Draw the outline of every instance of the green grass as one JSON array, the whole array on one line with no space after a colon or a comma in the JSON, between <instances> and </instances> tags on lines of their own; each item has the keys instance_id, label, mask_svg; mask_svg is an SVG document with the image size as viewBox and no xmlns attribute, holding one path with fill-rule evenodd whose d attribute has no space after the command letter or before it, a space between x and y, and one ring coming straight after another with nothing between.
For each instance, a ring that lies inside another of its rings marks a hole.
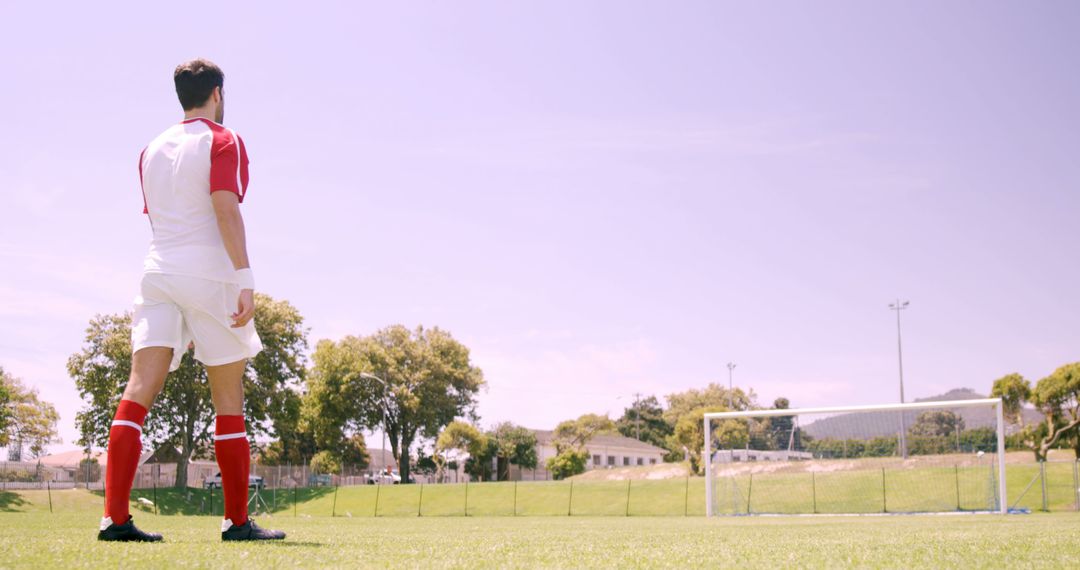
<instances>
[{"instance_id":1,"label":"green grass","mask_svg":"<svg viewBox=\"0 0 1080 570\"><path fill-rule=\"evenodd\" d=\"M37 509L23 513L0 513L0 544L4 544L3 566L65 568L104 567L288 568L305 567L419 568L590 567L684 568L691 567L906 567L929 568L1071 567L1080 556L1080 515L1069 513L1009 516L801 517L728 518L676 517L499 517L342 518L277 516L261 518L260 523L289 532L286 542L269 544L221 544L218 537L219 517L135 515L140 526L166 534L163 544L113 544L94 541L98 512L53 514Z\"/></svg>"},{"instance_id":2,"label":"green grass","mask_svg":"<svg viewBox=\"0 0 1080 570\"><path fill-rule=\"evenodd\" d=\"M744 473L717 479L716 511L723 514L769 513L796 514L812 513L861 514L889 512L902 513L991 510L996 503L997 486L996 471L985 466L924 466L917 468L864 469L828 472L802 472ZM1040 472L1037 464L1006 465L1008 505L1035 511L1043 508L1040 482L1036 481L1024 494L1025 489ZM1065 463L1048 463L1046 467L1047 511L1077 511L1077 497L1073 487L1073 465Z\"/></svg>"},{"instance_id":3,"label":"green grass","mask_svg":"<svg viewBox=\"0 0 1080 570\"><path fill-rule=\"evenodd\" d=\"M367 486L264 490L263 495L272 513L302 517L336 517L568 516L703 516L705 487L703 478L657 480L591 480L420 485ZM921 512L988 510L995 501L996 480L988 466L926 466L914 469L864 469L847 471L746 473L717 479L715 505L719 514L770 514ZM222 515L221 490L210 492L203 489L143 489L134 491L133 498L153 498L160 515ZM1042 489L1038 480L1023 494L1025 488L1039 472L1039 465L1007 465L1009 504L1036 511L1042 509ZM1071 464L1047 464L1047 505L1050 511L1077 511ZM55 512L101 511L102 495L79 490L52 491ZM0 511L48 511L48 493L44 491L0 492ZM155 510L133 501L133 507L150 513Z\"/></svg>"},{"instance_id":4,"label":"green grass","mask_svg":"<svg viewBox=\"0 0 1080 570\"><path fill-rule=\"evenodd\" d=\"M700 478L630 482L629 511L627 503L628 482L624 481L546 482L445 484L441 485L397 485L307 488L295 489L264 490L262 496L270 506L270 512L279 515L305 517L373 517L377 513L377 517L442 517L466 515L466 498L469 517L494 516L646 516L700 516L704 514L704 480ZM139 489L132 492L132 509L153 514L154 509L136 502L139 497L154 499L159 515L223 515L221 492L198 489L177 490L173 489ZM52 490L53 511L58 512L98 512L102 510L103 498L100 492L90 492L80 489ZM0 492L0 512L49 512L49 495L48 491L21 491L17 492Z\"/></svg>"}]
</instances>

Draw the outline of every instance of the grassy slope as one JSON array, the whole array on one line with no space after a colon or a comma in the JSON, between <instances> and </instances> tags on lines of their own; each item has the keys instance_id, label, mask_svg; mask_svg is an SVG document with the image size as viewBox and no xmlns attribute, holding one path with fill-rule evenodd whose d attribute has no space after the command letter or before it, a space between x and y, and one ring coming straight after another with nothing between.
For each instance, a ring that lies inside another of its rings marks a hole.
<instances>
[{"instance_id":1,"label":"grassy slope","mask_svg":"<svg viewBox=\"0 0 1080 570\"><path fill-rule=\"evenodd\" d=\"M574 482L572 498L569 482L485 483L432 485L386 486L360 486L340 488L337 492L332 488L298 489L295 500L292 490L264 491L263 496L271 506L271 512L285 516L312 517L372 517L378 500L378 517L407 516L442 517L464 515L468 492L468 516L513 516L515 512L519 516L566 516L569 509L574 516L627 515L627 481L617 482ZM695 478L690 480L636 481L631 482L629 515L704 515L704 479ZM214 514L222 514L220 490L215 493L212 502L208 491L196 489L185 491L158 489L156 500L159 514L180 515L201 515L210 513L211 501ZM75 489L52 492L54 512L101 512L103 501L100 493ZM47 491L0 492L0 512L49 512L49 500ZM133 498L154 496L151 490L135 490ZM150 513L154 510L132 500L133 509Z\"/></svg>"},{"instance_id":2,"label":"grassy slope","mask_svg":"<svg viewBox=\"0 0 1080 570\"><path fill-rule=\"evenodd\" d=\"M274 513L313 517L365 517L378 516L465 516L467 494L468 516L615 516L704 515L704 482L702 478L658 480L607 481L577 480L570 482L539 482L388 486L365 486L309 489L266 491L262 494ZM716 504L720 513L746 513L748 508L755 512L806 513L817 512L874 513L886 508L891 512L942 510L973 510L986 509L993 489L987 467L928 467L885 471L886 501L882 501L882 472L878 470L808 473L758 473L718 479ZM198 489L182 491L160 489L157 493L158 513L185 515L222 514L221 494ZM1049 508L1054 511L1076 510L1071 464L1047 464ZM55 512L101 511L101 495L80 490L53 491ZM48 511L48 494L44 491L0 492L0 511ZM1009 505L1014 504L1038 470L1037 465L1008 465ZM1018 503L1035 511L1041 508L1041 491L1037 482ZM136 490L135 497L153 497L153 490ZM152 512L149 508L133 503L139 509Z\"/></svg>"},{"instance_id":3,"label":"grassy slope","mask_svg":"<svg viewBox=\"0 0 1080 570\"><path fill-rule=\"evenodd\" d=\"M1031 516L923 516L872 518L721 518L522 518L310 518L276 517L260 521L289 532L289 540L274 544L220 544L217 533L218 518L137 515L141 526L166 533L166 543L150 545L96 543L94 521L90 514L0 513L0 544L5 544L4 567L235 567L239 564L263 568L330 567L400 568L609 567L932 567L936 568L1067 567L1080 558L1080 517L1072 513Z\"/></svg>"}]
</instances>

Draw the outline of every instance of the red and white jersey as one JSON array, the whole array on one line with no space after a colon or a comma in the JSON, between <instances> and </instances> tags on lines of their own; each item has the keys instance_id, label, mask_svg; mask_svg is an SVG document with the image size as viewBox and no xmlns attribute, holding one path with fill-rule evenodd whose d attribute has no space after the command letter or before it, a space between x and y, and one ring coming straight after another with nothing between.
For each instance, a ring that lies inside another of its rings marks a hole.
<instances>
[{"instance_id":1,"label":"red and white jersey","mask_svg":"<svg viewBox=\"0 0 1080 570\"><path fill-rule=\"evenodd\" d=\"M234 131L208 119L197 118L184 121L171 127L152 141L142 152L139 163L139 171L144 201L144 212L150 216L153 235L143 272L184 275L224 282L235 282L235 270L224 246L211 200L211 193L218 191L234 192L243 201L248 183L248 159L243 142Z\"/></svg>"}]
</instances>

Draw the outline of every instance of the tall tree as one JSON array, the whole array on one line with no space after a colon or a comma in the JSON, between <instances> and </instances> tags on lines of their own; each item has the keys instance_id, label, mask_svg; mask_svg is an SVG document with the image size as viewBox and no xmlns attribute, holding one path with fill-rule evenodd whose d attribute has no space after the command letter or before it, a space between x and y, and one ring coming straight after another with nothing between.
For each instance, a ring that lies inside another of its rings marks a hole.
<instances>
[{"instance_id":1,"label":"tall tree","mask_svg":"<svg viewBox=\"0 0 1080 570\"><path fill-rule=\"evenodd\" d=\"M278 300L264 294L256 294L255 326L264 347L250 363L245 378L245 405L249 423L258 422L257 430L278 441L284 455L289 456L297 447L302 447L306 442L300 423L301 395L305 385L309 328L305 327L303 317L296 307L286 300Z\"/></svg>"},{"instance_id":2,"label":"tall tree","mask_svg":"<svg viewBox=\"0 0 1080 570\"><path fill-rule=\"evenodd\" d=\"M474 426L466 422L455 420L447 425L438 436L434 448L434 456L437 466L437 478L440 482L444 480L445 467L451 462L480 458L488 448L488 438Z\"/></svg>"},{"instance_id":3,"label":"tall tree","mask_svg":"<svg viewBox=\"0 0 1080 570\"><path fill-rule=\"evenodd\" d=\"M546 466L556 479L561 479L584 472L588 456L586 445L596 435L615 431L615 425L607 415L585 414L574 420L568 420L559 423L554 431L552 442L556 449L556 455L548 459Z\"/></svg>"},{"instance_id":4,"label":"tall tree","mask_svg":"<svg viewBox=\"0 0 1080 570\"><path fill-rule=\"evenodd\" d=\"M654 395L643 399L636 400L631 406L626 408L623 414L616 422L616 429L621 434L660 447L666 447L666 439L673 431L673 425L664 420L663 409Z\"/></svg>"},{"instance_id":5,"label":"tall tree","mask_svg":"<svg viewBox=\"0 0 1080 570\"><path fill-rule=\"evenodd\" d=\"M554 430L553 441L557 451L584 448L589 441L596 435L615 431L615 424L607 415L591 414L585 414L576 419L560 422Z\"/></svg>"},{"instance_id":6,"label":"tall tree","mask_svg":"<svg viewBox=\"0 0 1080 570\"><path fill-rule=\"evenodd\" d=\"M691 472L700 474L703 470L704 460L702 454L705 446L704 439L704 413L727 411L726 407L712 407L706 406L686 413L677 422L673 435L669 437L669 447L682 450L689 459ZM713 424L711 437L713 449L735 449L745 446L749 441L750 434L746 422L734 420L725 420Z\"/></svg>"},{"instance_id":7,"label":"tall tree","mask_svg":"<svg viewBox=\"0 0 1080 570\"><path fill-rule=\"evenodd\" d=\"M1002 397L1004 414L1009 422L1016 424L1022 428L1024 427L1023 412L1023 406L1031 397L1031 383L1018 373L1011 373L993 382L991 397Z\"/></svg>"},{"instance_id":8,"label":"tall tree","mask_svg":"<svg viewBox=\"0 0 1080 570\"><path fill-rule=\"evenodd\" d=\"M1002 397L1005 413L1019 417L1024 404L1029 401L1042 413L1044 418L1040 425L1027 427L1021 433L1024 444L1033 450L1037 460L1045 461L1050 450L1064 440L1071 442L1078 459L1080 459L1080 362L1061 366L1050 375L1038 381L1034 388L1018 374L1011 374L994 381L992 395Z\"/></svg>"},{"instance_id":9,"label":"tall tree","mask_svg":"<svg viewBox=\"0 0 1080 570\"><path fill-rule=\"evenodd\" d=\"M244 412L252 435L287 433L289 425L284 422L280 429L273 429L275 421L284 417L289 407L290 395L300 384L304 368L303 352L306 347L306 333L298 312L286 301L278 301L264 294L256 294L255 326L265 349L249 362L244 376L245 397ZM86 405L76 416L82 446L104 446L107 442L113 414L129 379L131 366L131 314L123 314L95 316L87 330L83 350L69 358L68 371ZM212 448L212 428L214 413L204 367L195 361L190 348L182 357L179 369L170 373L145 422L143 434L151 446L173 445L179 452L176 487L182 488L188 485L187 467L192 458L207 456Z\"/></svg>"},{"instance_id":10,"label":"tall tree","mask_svg":"<svg viewBox=\"0 0 1080 570\"><path fill-rule=\"evenodd\" d=\"M796 436L794 432L794 416L777 416L768 419L771 435L771 448L777 450L789 450L789 447L794 449ZM774 400L773 409L790 409L790 401L786 398L780 397Z\"/></svg>"},{"instance_id":11,"label":"tall tree","mask_svg":"<svg viewBox=\"0 0 1080 570\"><path fill-rule=\"evenodd\" d=\"M458 417L475 416L476 395L483 382L482 372L470 362L469 349L440 328L411 330L398 324L380 330L368 337L347 337L338 342L320 341L313 356L308 407L318 437L333 438L346 431L381 426L389 438L392 454L399 463L399 470L403 483L409 480L409 450L418 437L434 439L445 426Z\"/></svg>"},{"instance_id":12,"label":"tall tree","mask_svg":"<svg viewBox=\"0 0 1080 570\"><path fill-rule=\"evenodd\" d=\"M10 386L14 381L14 377L9 376L7 372L0 366L0 446L7 446L9 442L9 437L8 428L10 424L12 415L12 394Z\"/></svg>"},{"instance_id":13,"label":"tall tree","mask_svg":"<svg viewBox=\"0 0 1080 570\"><path fill-rule=\"evenodd\" d=\"M497 449L495 443L490 440L485 434L482 439L476 453L470 453L464 463L464 471L475 480L482 481L492 481L496 479L496 474L492 467L496 457Z\"/></svg>"},{"instance_id":14,"label":"tall tree","mask_svg":"<svg viewBox=\"0 0 1080 570\"><path fill-rule=\"evenodd\" d=\"M664 419L673 427L673 435L677 435L678 423L689 415L697 413L706 408L710 411L748 410L757 408L756 395L753 391L746 392L737 387L731 390L719 384L711 383L703 389L692 389L682 392L670 394L666 397L668 406L664 413ZM700 454L700 447L696 452L681 442L679 437L668 436L666 445L669 449L668 460L677 460L685 455L687 449L691 449L691 459L694 460L694 453ZM767 425L759 423L755 428L754 433L757 437L755 441L756 445L770 447ZM751 431L747 430L748 438Z\"/></svg>"},{"instance_id":15,"label":"tall tree","mask_svg":"<svg viewBox=\"0 0 1080 570\"><path fill-rule=\"evenodd\" d=\"M370 367L365 357L368 341L358 337L349 336L337 342L326 340L319 341L312 357L313 364L308 376L308 390L303 399L300 424L302 431L310 434L315 449L324 450L336 449L352 435L360 434L364 429L378 427L384 400L381 393L381 386L361 376Z\"/></svg>"},{"instance_id":16,"label":"tall tree","mask_svg":"<svg viewBox=\"0 0 1080 570\"><path fill-rule=\"evenodd\" d=\"M0 439L8 448L8 461L23 461L23 451L27 451L30 459L41 457L49 444L59 443L57 427L59 416L52 404L41 399L37 389L27 387L19 379L5 373L0 368L0 393L6 395L8 400L2 412L5 417L6 428L0 433Z\"/></svg>"},{"instance_id":17,"label":"tall tree","mask_svg":"<svg viewBox=\"0 0 1080 570\"><path fill-rule=\"evenodd\" d=\"M688 413L704 407L714 408L718 411L747 410L757 408L756 397L753 391L746 392L737 387L730 391L725 387L715 383L711 383L703 389L691 389L683 392L670 394L666 397L669 406L664 412L664 419L673 426Z\"/></svg>"},{"instance_id":18,"label":"tall tree","mask_svg":"<svg viewBox=\"0 0 1080 570\"><path fill-rule=\"evenodd\" d=\"M1032 401L1043 414L1046 433L1039 445L1037 455L1045 460L1050 449L1063 437L1071 438L1073 447L1078 460L1080 457L1080 362L1060 366L1049 376L1040 380L1032 392Z\"/></svg>"},{"instance_id":19,"label":"tall tree","mask_svg":"<svg viewBox=\"0 0 1080 570\"><path fill-rule=\"evenodd\" d=\"M275 438L258 449L260 463L264 465L299 465L307 463L318 450L312 427L303 414L303 397L294 390L290 390L284 396L281 407L274 411L272 422Z\"/></svg>"}]
</instances>

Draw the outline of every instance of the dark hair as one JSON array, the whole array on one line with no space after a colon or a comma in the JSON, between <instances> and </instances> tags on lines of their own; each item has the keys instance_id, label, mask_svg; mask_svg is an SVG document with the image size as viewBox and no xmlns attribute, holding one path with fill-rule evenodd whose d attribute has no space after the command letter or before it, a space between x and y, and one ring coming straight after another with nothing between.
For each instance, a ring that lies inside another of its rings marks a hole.
<instances>
[{"instance_id":1,"label":"dark hair","mask_svg":"<svg viewBox=\"0 0 1080 570\"><path fill-rule=\"evenodd\" d=\"M174 72L174 80L176 92L182 107L185 111L204 105L211 95L215 87L223 88L224 75L221 69L214 63L206 59L198 58L183 63L177 66Z\"/></svg>"}]
</instances>

